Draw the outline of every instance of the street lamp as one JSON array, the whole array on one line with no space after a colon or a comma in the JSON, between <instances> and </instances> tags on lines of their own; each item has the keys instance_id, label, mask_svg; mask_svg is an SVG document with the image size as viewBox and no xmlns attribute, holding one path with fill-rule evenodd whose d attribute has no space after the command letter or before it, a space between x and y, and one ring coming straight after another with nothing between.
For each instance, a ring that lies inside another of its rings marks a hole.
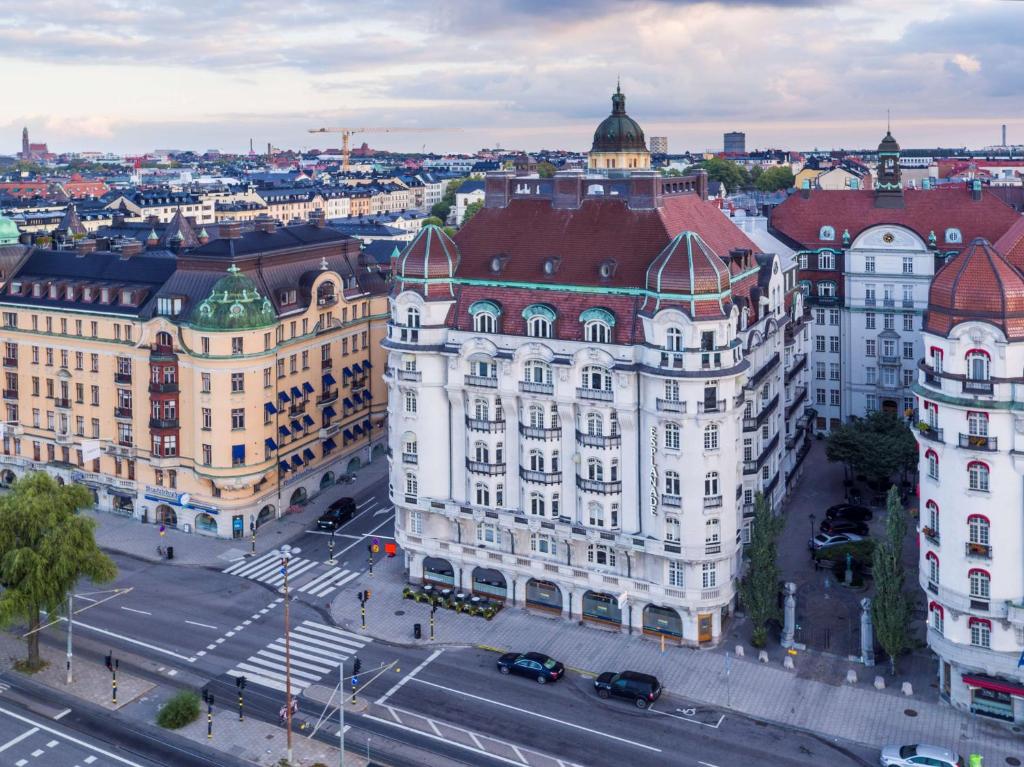
<instances>
[{"instance_id":1,"label":"street lamp","mask_svg":"<svg viewBox=\"0 0 1024 767\"><path fill-rule=\"evenodd\" d=\"M329 554L329 558L326 563L327 564L332 566L336 565L337 561L334 557L335 541L335 532L333 528L330 532L330 537L328 542Z\"/></svg>"},{"instance_id":2,"label":"street lamp","mask_svg":"<svg viewBox=\"0 0 1024 767\"><path fill-rule=\"evenodd\" d=\"M288 569L290 559L301 551L300 547L295 547L285 544L274 552L280 559L281 564L280 573L284 576L283 585L284 599L285 653L286 688L286 704L285 708L287 749L287 759L288 763L293 763L292 730L292 703L290 657L289 601L288 578Z\"/></svg>"},{"instance_id":3,"label":"street lamp","mask_svg":"<svg viewBox=\"0 0 1024 767\"><path fill-rule=\"evenodd\" d=\"M813 539L815 535L815 529L814 524L816 519L816 515L813 512L809 514L810 528L810 538Z\"/></svg>"}]
</instances>

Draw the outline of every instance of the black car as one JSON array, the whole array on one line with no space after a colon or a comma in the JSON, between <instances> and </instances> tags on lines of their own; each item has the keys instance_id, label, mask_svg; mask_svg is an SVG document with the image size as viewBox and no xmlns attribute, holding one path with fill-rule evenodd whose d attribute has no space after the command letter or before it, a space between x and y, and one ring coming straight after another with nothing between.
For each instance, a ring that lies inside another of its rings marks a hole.
<instances>
[{"instance_id":1,"label":"black car","mask_svg":"<svg viewBox=\"0 0 1024 767\"><path fill-rule=\"evenodd\" d=\"M354 499L350 497L345 497L334 502L330 505L325 513L318 518L317 523L317 529L321 530L332 531L336 530L355 516L357 512Z\"/></svg>"},{"instance_id":2,"label":"black car","mask_svg":"<svg viewBox=\"0 0 1024 767\"><path fill-rule=\"evenodd\" d=\"M820 531L827 534L852 533L862 536L867 536L869 533L868 523L842 518L823 520L820 525Z\"/></svg>"},{"instance_id":3,"label":"black car","mask_svg":"<svg viewBox=\"0 0 1024 767\"><path fill-rule=\"evenodd\" d=\"M846 503L843 503L832 506L827 510L825 515L828 520L845 520L861 522L865 522L871 520L873 516L872 512L868 507Z\"/></svg>"},{"instance_id":4,"label":"black car","mask_svg":"<svg viewBox=\"0 0 1024 767\"><path fill-rule=\"evenodd\" d=\"M533 679L540 684L544 684L550 681L556 681L564 675L564 665L543 654L532 652L527 653L506 653L498 659L497 664L498 670L503 674L517 674Z\"/></svg>"},{"instance_id":5,"label":"black car","mask_svg":"<svg viewBox=\"0 0 1024 767\"><path fill-rule=\"evenodd\" d=\"M594 684L597 693L603 700L613 696L631 699L638 708L645 709L658 699L663 690L657 678L651 675L632 671L624 671L618 674L611 672L604 672L595 679Z\"/></svg>"}]
</instances>

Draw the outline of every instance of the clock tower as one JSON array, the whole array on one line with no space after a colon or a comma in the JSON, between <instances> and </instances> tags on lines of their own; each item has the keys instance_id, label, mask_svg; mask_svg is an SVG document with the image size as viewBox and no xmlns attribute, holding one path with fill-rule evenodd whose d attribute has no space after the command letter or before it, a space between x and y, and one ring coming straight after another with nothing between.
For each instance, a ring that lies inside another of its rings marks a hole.
<instances>
[{"instance_id":1,"label":"clock tower","mask_svg":"<svg viewBox=\"0 0 1024 767\"><path fill-rule=\"evenodd\" d=\"M899 160L900 156L900 146L888 130L878 148L878 163L875 184L875 208L904 208L904 201Z\"/></svg>"}]
</instances>

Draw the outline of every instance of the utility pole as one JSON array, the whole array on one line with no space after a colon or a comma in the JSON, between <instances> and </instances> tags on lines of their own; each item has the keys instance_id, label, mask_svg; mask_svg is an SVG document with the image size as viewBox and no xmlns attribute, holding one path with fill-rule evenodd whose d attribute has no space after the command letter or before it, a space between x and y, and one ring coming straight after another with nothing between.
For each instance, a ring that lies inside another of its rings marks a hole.
<instances>
[{"instance_id":1,"label":"utility pole","mask_svg":"<svg viewBox=\"0 0 1024 767\"><path fill-rule=\"evenodd\" d=\"M245 676L236 677L236 686L238 689L238 705L239 721L244 721L243 708L243 692L246 686L247 681Z\"/></svg>"},{"instance_id":2,"label":"utility pole","mask_svg":"<svg viewBox=\"0 0 1024 767\"><path fill-rule=\"evenodd\" d=\"M112 650L107 655L105 659L105 665L112 674L112 705L117 706L117 670L119 666L119 660L113 658Z\"/></svg>"},{"instance_id":3,"label":"utility pole","mask_svg":"<svg viewBox=\"0 0 1024 767\"><path fill-rule=\"evenodd\" d=\"M339 665L339 684L338 688L339 694L339 748L340 752L339 759L339 767L344 767L345 737L345 721L344 717L345 699L343 686L344 678L344 662L343 659Z\"/></svg>"},{"instance_id":4,"label":"utility pole","mask_svg":"<svg viewBox=\"0 0 1024 767\"><path fill-rule=\"evenodd\" d=\"M371 592L368 588L367 590L358 592L357 596L361 606L361 627L364 631L366 628L366 602L371 598Z\"/></svg>"},{"instance_id":5,"label":"utility pole","mask_svg":"<svg viewBox=\"0 0 1024 767\"><path fill-rule=\"evenodd\" d=\"M73 619L73 594L69 592L68 596L67 619L67 635L66 668L66 684L71 685L73 681L72 660L72 641Z\"/></svg>"},{"instance_id":6,"label":"utility pole","mask_svg":"<svg viewBox=\"0 0 1024 767\"><path fill-rule=\"evenodd\" d=\"M292 556L298 554L302 549L284 544L277 552L281 559L281 573L284 577L283 583L284 597L285 651L286 701L285 711L287 747L287 759L288 763L293 763L292 728L292 708L291 675L289 611L289 584L288 577L289 561Z\"/></svg>"}]
</instances>

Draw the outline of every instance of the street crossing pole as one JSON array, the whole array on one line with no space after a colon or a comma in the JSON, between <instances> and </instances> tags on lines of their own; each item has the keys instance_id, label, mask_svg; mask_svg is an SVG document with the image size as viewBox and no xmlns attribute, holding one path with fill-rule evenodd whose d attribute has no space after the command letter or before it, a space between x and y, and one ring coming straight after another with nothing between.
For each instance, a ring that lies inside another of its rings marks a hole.
<instances>
[{"instance_id":1,"label":"street crossing pole","mask_svg":"<svg viewBox=\"0 0 1024 767\"><path fill-rule=\"evenodd\" d=\"M67 658L66 663L67 669L66 684L71 685L73 680L72 661L72 640L73 618L73 594L69 593L68 597L67 618L67 649L66 654Z\"/></svg>"},{"instance_id":2,"label":"street crossing pole","mask_svg":"<svg viewBox=\"0 0 1024 767\"><path fill-rule=\"evenodd\" d=\"M335 541L335 532L332 528L330 535L330 538L328 542L329 554L329 558L326 564L333 566L336 565L337 561L334 557Z\"/></svg>"},{"instance_id":3,"label":"street crossing pole","mask_svg":"<svg viewBox=\"0 0 1024 767\"><path fill-rule=\"evenodd\" d=\"M339 767L344 767L345 737L344 711L345 705L343 684L344 680L344 659L339 665L339 747L340 752L339 759Z\"/></svg>"},{"instance_id":4,"label":"street crossing pole","mask_svg":"<svg viewBox=\"0 0 1024 767\"><path fill-rule=\"evenodd\" d=\"M302 550L297 547L292 547L286 544L280 547L277 553L281 559L281 567L280 571L283 576L285 639L285 658L286 704L285 711L287 746L287 759L288 763L293 763L292 728L291 659L289 617L289 582L288 578L289 562L291 556L296 555Z\"/></svg>"},{"instance_id":5,"label":"street crossing pole","mask_svg":"<svg viewBox=\"0 0 1024 767\"><path fill-rule=\"evenodd\" d=\"M239 677L236 677L236 685L238 689L238 705L239 721L244 721L243 708L243 691L246 685L246 679L243 675Z\"/></svg>"},{"instance_id":6,"label":"street crossing pole","mask_svg":"<svg viewBox=\"0 0 1024 767\"><path fill-rule=\"evenodd\" d=\"M119 666L119 661L113 658L112 651L106 656L106 667L112 672L112 705L117 706L117 670Z\"/></svg>"}]
</instances>

